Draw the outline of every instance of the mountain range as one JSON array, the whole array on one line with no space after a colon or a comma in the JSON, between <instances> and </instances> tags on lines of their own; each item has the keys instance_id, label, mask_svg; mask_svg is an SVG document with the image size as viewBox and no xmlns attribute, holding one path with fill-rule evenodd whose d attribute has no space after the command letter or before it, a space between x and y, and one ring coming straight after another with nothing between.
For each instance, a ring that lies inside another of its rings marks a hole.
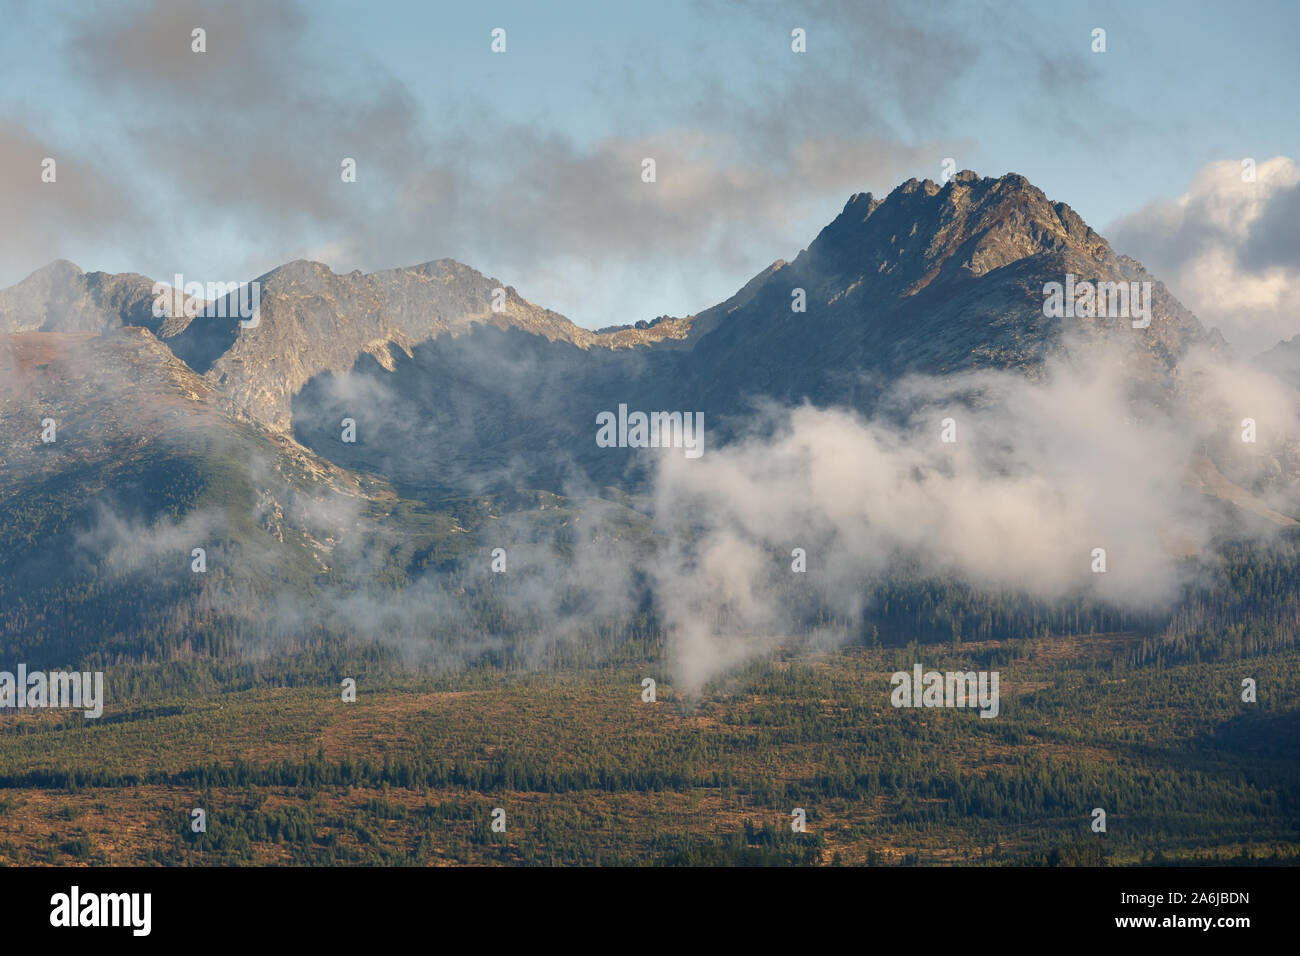
<instances>
[{"instance_id":1,"label":"mountain range","mask_svg":"<svg viewBox=\"0 0 1300 956\"><path fill-rule=\"evenodd\" d=\"M594 440L598 412L627 408L704 413L710 449L743 440L763 407L843 408L864 417L898 415L898 386L919 377L948 379L1007 372L1033 381L1096 350L1111 350L1142 400L1192 416L1202 410L1188 356L1232 357L1230 349L1136 261L1117 253L1072 210L1015 174L987 179L965 170L943 184L909 179L883 198L857 193L801 253L764 268L731 298L696 314L587 329L523 298L510 285L449 259L378 272L338 274L322 263L294 260L259 277L260 320L154 315L155 282L143 275L88 272L59 260L0 293L0 622L10 651L46 642L69 650L90 641L101 653L136 653L142 632L201 631L237 604L244 609L290 584L305 594L347 571L409 584L430 570L451 572L492 544L506 522L527 519L526 538L654 536L653 461L634 448L600 448ZM1279 442L1267 476L1243 472L1226 442L1188 464L1188 483L1232 508L1282 527L1297 523L1269 492L1296 479L1295 443ZM1044 287L1069 275L1091 282L1151 283L1151 322L1144 330L1107 316L1064 320L1044 315ZM1294 341L1259 359L1259 366L1299 383ZM191 545L201 540L216 574L189 575ZM47 419L57 428L53 442L41 439ZM131 600L147 581L152 601Z\"/></svg>"}]
</instances>

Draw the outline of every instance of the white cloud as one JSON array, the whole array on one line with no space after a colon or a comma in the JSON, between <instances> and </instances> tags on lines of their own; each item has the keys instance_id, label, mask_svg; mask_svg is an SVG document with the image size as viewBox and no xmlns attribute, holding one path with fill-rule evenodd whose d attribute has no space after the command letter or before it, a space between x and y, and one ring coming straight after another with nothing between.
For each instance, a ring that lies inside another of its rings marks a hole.
<instances>
[{"instance_id":1,"label":"white cloud","mask_svg":"<svg viewBox=\"0 0 1300 956\"><path fill-rule=\"evenodd\" d=\"M1236 348L1250 355L1300 333L1300 244L1297 239L1294 211L1300 196L1300 163L1280 155L1257 164L1255 181L1243 182L1241 161L1227 160L1208 164L1198 172L1185 193L1176 199L1153 202L1116 222L1108 231L1114 249L1143 261L1205 324L1217 327Z\"/></svg>"}]
</instances>

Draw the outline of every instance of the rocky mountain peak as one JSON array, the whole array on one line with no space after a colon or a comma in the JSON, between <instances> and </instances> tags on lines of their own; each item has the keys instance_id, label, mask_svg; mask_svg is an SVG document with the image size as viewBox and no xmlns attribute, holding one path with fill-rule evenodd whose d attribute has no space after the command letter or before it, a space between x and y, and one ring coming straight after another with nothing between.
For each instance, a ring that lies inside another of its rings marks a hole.
<instances>
[{"instance_id":1,"label":"rocky mountain peak","mask_svg":"<svg viewBox=\"0 0 1300 956\"><path fill-rule=\"evenodd\" d=\"M1135 260L1118 254L1065 203L1053 201L1021 174L985 178L965 169L942 184L916 178L900 184L881 201L868 193L853 194L842 210L788 266L762 276L743 304L729 311L694 348L711 364L725 368L749 364L748 378L768 389L777 382L793 399L803 395L833 400L840 390L832 379L870 374L883 381L912 370L940 374L979 367L1039 368L1049 354L1103 339L1123 347L1132 356L1134 376L1165 381L1181 356L1195 343L1223 349L1221 336L1205 330L1196 318ZM1129 318L1104 316L1060 318L1045 315L1044 302L1049 283L1083 282L1138 283L1149 309L1150 327L1134 329ZM800 289L804 309L791 307ZM791 367L807 370L793 377L784 370Z\"/></svg>"},{"instance_id":2,"label":"rocky mountain peak","mask_svg":"<svg viewBox=\"0 0 1300 956\"><path fill-rule=\"evenodd\" d=\"M153 281L147 277L132 273L118 275L100 272L85 273L74 263L61 258L34 272L16 285L0 291L0 333L36 331L65 332L100 332L126 324L141 325L155 331L159 323L152 317Z\"/></svg>"}]
</instances>

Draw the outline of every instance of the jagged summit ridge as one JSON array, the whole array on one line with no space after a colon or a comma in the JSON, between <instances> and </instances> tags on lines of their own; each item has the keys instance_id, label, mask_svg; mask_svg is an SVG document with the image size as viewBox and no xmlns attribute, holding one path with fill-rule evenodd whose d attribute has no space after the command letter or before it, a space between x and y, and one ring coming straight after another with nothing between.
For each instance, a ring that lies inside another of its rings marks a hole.
<instances>
[{"instance_id":1,"label":"jagged summit ridge","mask_svg":"<svg viewBox=\"0 0 1300 956\"><path fill-rule=\"evenodd\" d=\"M290 427L292 399L310 379L324 373L346 374L366 354L391 371L395 358L419 345L487 326L519 332L560 347L681 352L691 356L671 368L703 383L704 391L732 389L790 398L838 394L827 382L837 376L922 371L940 373L987 365L1032 368L1061 345L1066 323L1043 316L1043 286L1071 274L1094 280L1153 282L1152 326L1134 341L1151 370L1172 368L1186 348L1197 342L1223 345L1134 260L1121 256L1064 202L1054 202L1019 173L986 178L964 169L942 184L910 178L881 199L866 191L850 195L842 210L793 261L776 260L723 303L694 315L590 331L524 299L510 286L447 257L383 271L336 273L325 263L296 259L260 275L259 323L241 328L238 317L157 320L150 312L152 283L146 276L85 273L66 260L54 263L0 295L0 330L102 331L123 324L146 326L212 385L227 407L281 431ZM1115 336L1116 323L1094 322L1089 330L1097 336ZM802 312L791 308L796 289L806 302Z\"/></svg>"}]
</instances>

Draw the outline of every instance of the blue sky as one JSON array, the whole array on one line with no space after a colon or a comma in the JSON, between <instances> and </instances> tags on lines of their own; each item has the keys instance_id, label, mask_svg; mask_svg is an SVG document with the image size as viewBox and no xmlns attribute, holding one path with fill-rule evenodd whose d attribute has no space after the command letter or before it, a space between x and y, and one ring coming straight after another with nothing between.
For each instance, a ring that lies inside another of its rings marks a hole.
<instances>
[{"instance_id":1,"label":"blue sky","mask_svg":"<svg viewBox=\"0 0 1300 956\"><path fill-rule=\"evenodd\" d=\"M0 42L0 204L7 226L0 252L0 285L9 285L57 256L87 268L223 281L250 278L292 258L320 258L338 271L380 269L451 257L515 286L526 297L590 327L699 310L727 296L772 260L796 255L857 191L886 192L910 177L937 179L945 156L986 176L1018 171L1108 235L1148 207L1183 196L1202 169L1221 160L1300 156L1295 108L1300 5L1293 3L652 3L245 2L91 3L76 6L4 0ZM344 155L358 160L358 182L341 184L337 170ZM208 53L189 50L189 26L208 29ZM57 158L58 183L39 183L39 161ZM640 158L656 157L658 182L640 182ZM790 30L806 29L808 53L791 53ZM507 30L506 54L488 49L494 27ZM1106 29L1106 53L1090 50L1094 27Z\"/></svg>"}]
</instances>

